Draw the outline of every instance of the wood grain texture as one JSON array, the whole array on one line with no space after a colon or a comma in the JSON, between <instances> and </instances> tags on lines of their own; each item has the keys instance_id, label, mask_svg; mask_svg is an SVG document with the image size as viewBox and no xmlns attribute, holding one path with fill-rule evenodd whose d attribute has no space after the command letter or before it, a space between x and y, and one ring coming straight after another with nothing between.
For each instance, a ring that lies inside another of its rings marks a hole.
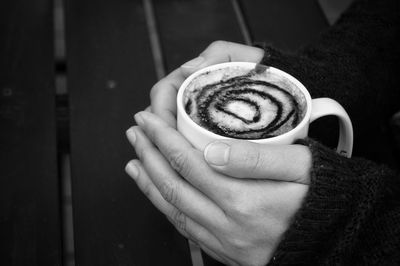
<instances>
[{"instance_id":1,"label":"wood grain texture","mask_svg":"<svg viewBox=\"0 0 400 266\"><path fill-rule=\"evenodd\" d=\"M124 171L125 164L134 157L133 149L125 138L125 131L134 124L133 115L148 106L150 88L156 81L142 1L112 1L102 0L96 1L68 0L66 4L66 17L68 69L68 88L70 93L71 131L72 195L73 199L76 261L77 265L190 265L190 256L186 242L174 229L161 213L150 203Z\"/></svg>"},{"instance_id":2,"label":"wood grain texture","mask_svg":"<svg viewBox=\"0 0 400 266\"><path fill-rule=\"evenodd\" d=\"M2 1L0 5L0 148L0 265L61 265L60 215L57 170L56 135L53 42L52 13L52 1L48 0L27 1L21 0Z\"/></svg>"}]
</instances>

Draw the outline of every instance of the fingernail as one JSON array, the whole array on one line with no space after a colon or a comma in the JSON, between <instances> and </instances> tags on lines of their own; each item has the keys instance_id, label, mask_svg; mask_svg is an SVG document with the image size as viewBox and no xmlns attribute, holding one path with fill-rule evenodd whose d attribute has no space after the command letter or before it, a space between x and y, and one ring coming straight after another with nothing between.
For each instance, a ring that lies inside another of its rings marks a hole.
<instances>
[{"instance_id":1,"label":"fingernail","mask_svg":"<svg viewBox=\"0 0 400 266\"><path fill-rule=\"evenodd\" d=\"M218 166L222 166L227 164L229 160L230 148L231 147L227 144L222 142L213 142L207 146L204 152L204 155L207 162L214 165Z\"/></svg>"},{"instance_id":2,"label":"fingernail","mask_svg":"<svg viewBox=\"0 0 400 266\"><path fill-rule=\"evenodd\" d=\"M197 57L183 64L181 67L186 68L194 68L200 66L204 61L205 60L204 57L198 56L200 57Z\"/></svg>"},{"instance_id":3,"label":"fingernail","mask_svg":"<svg viewBox=\"0 0 400 266\"><path fill-rule=\"evenodd\" d=\"M137 166L132 162L129 162L126 167L125 169L128 174L133 178L136 179L139 175L139 170Z\"/></svg>"},{"instance_id":4,"label":"fingernail","mask_svg":"<svg viewBox=\"0 0 400 266\"><path fill-rule=\"evenodd\" d=\"M144 121L142 115L139 113L138 113L134 115L134 118L136 122L139 126L143 126L144 125Z\"/></svg>"},{"instance_id":5,"label":"fingernail","mask_svg":"<svg viewBox=\"0 0 400 266\"><path fill-rule=\"evenodd\" d=\"M133 128L132 127L130 128L126 131L126 134L128 138L132 144L135 144L136 140L136 135Z\"/></svg>"}]
</instances>

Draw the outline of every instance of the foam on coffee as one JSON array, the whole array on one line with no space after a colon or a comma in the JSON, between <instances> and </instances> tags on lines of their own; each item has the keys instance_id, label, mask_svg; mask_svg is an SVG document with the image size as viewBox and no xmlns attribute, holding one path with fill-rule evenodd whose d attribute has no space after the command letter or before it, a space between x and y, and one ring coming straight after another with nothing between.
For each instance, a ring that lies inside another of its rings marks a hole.
<instances>
[{"instance_id":1,"label":"foam on coffee","mask_svg":"<svg viewBox=\"0 0 400 266\"><path fill-rule=\"evenodd\" d=\"M277 136L289 131L297 125L305 115L306 101L304 96L290 80L268 71L268 67L254 69L250 70L235 66L236 67L223 68L204 73L198 76L189 83L184 93L183 99L186 113L190 116L193 121L210 131L223 136L242 139L259 139Z\"/></svg>"}]
</instances>

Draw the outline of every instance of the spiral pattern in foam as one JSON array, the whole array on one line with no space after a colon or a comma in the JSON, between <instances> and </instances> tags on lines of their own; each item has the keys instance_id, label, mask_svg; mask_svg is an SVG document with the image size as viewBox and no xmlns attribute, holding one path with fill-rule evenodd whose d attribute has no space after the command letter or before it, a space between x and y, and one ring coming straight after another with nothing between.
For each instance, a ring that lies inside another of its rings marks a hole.
<instances>
[{"instance_id":1,"label":"spiral pattern in foam","mask_svg":"<svg viewBox=\"0 0 400 266\"><path fill-rule=\"evenodd\" d=\"M302 111L295 97L285 90L277 85L261 80L255 80L246 75L235 77L215 83L206 85L200 89L193 92L193 96L187 100L185 107L186 111L195 122L208 130L220 135L234 138L245 139L257 139L273 137L284 133L295 127L302 120Z\"/></svg>"}]
</instances>

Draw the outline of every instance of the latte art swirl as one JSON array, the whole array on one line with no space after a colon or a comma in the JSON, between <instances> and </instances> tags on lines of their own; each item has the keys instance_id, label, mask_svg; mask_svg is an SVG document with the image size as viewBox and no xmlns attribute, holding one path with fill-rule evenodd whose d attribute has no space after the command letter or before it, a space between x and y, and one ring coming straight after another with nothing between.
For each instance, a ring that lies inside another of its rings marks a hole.
<instances>
[{"instance_id":1,"label":"latte art swirl","mask_svg":"<svg viewBox=\"0 0 400 266\"><path fill-rule=\"evenodd\" d=\"M298 96L294 96L286 89L265 80L254 79L251 75L247 74L234 77L202 86L192 90L185 103L185 109L193 121L210 131L223 136L241 139L259 139L272 137L280 135L294 128L301 120L303 116L303 107L298 101Z\"/></svg>"}]
</instances>

